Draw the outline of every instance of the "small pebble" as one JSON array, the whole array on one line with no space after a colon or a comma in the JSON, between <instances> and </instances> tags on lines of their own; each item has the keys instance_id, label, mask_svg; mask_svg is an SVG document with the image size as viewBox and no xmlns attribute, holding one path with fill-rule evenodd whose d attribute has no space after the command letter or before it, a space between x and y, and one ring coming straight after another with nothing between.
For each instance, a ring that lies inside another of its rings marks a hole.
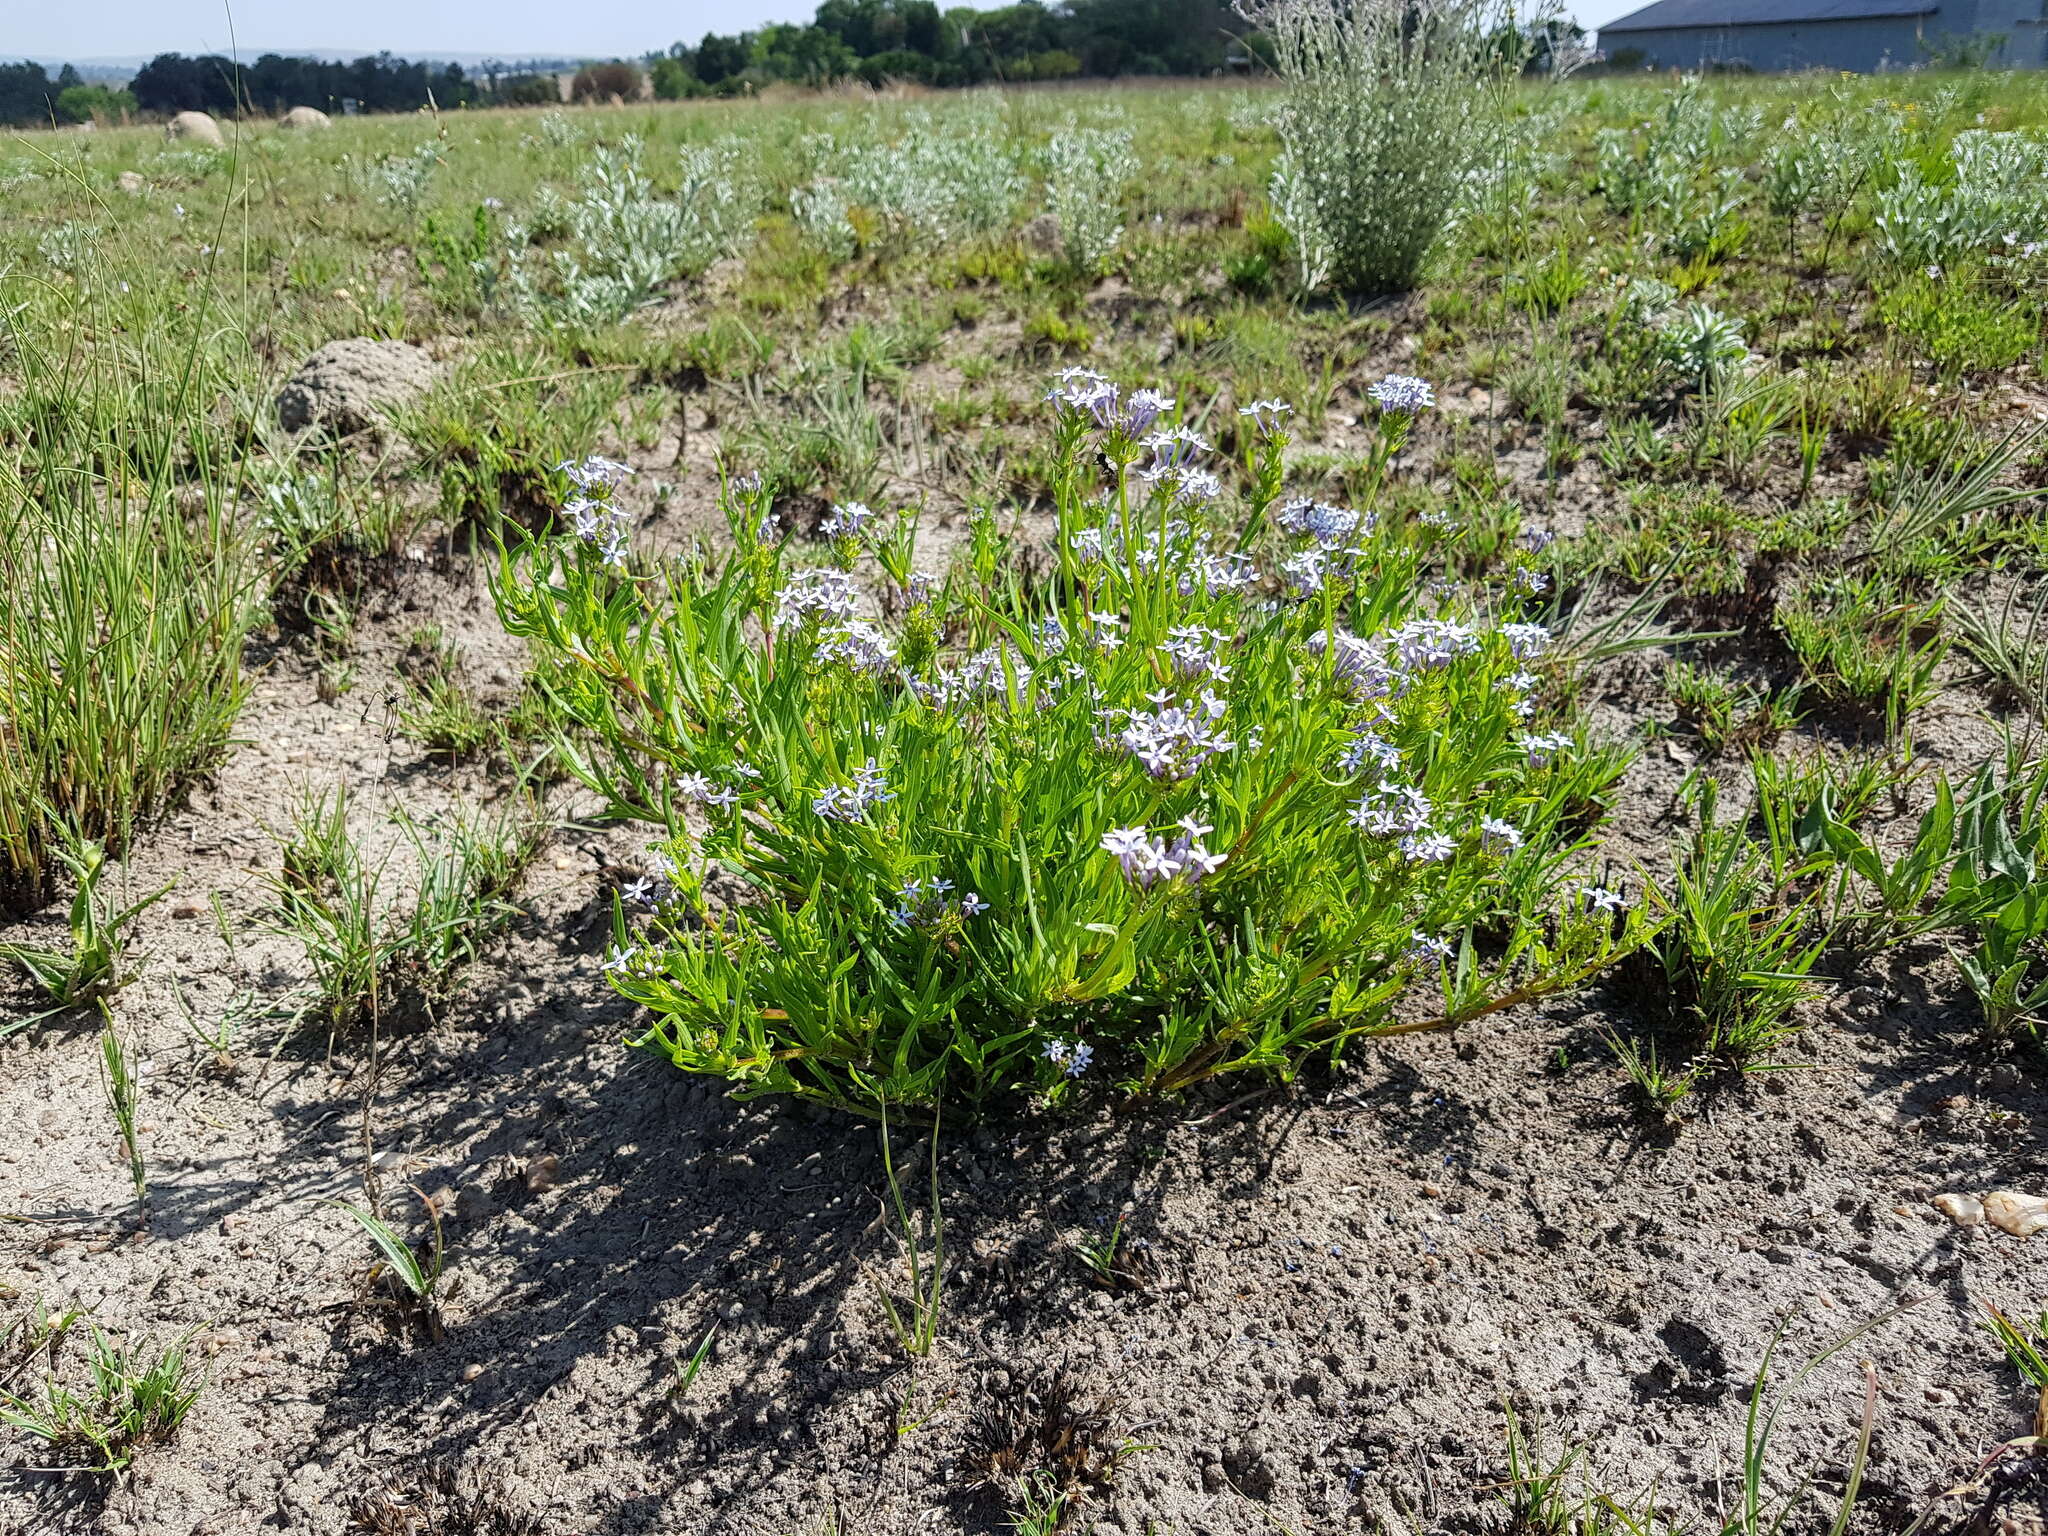
<instances>
[{"instance_id":1,"label":"small pebble","mask_svg":"<svg viewBox=\"0 0 2048 1536\"><path fill-rule=\"evenodd\" d=\"M465 1365L461 1373L461 1379L466 1383L475 1381L483 1375L485 1368L478 1362Z\"/></svg>"},{"instance_id":2,"label":"small pebble","mask_svg":"<svg viewBox=\"0 0 2048 1536\"><path fill-rule=\"evenodd\" d=\"M1976 1197L1965 1193L1950 1192L1937 1195L1931 1202L1935 1209L1948 1218L1954 1225L1965 1228L1980 1225L1985 1219L1985 1206Z\"/></svg>"}]
</instances>

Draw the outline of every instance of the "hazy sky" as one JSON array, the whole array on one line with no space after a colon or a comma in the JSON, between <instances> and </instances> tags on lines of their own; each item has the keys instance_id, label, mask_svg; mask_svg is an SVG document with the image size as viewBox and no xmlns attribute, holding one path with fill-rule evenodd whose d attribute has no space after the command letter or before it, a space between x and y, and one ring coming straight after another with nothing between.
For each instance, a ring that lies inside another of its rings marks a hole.
<instances>
[{"instance_id":1,"label":"hazy sky","mask_svg":"<svg viewBox=\"0 0 2048 1536\"><path fill-rule=\"evenodd\" d=\"M303 0L238 0L233 6L232 36L246 55L279 47L391 53L485 53L509 57L637 55L679 39L694 41L708 31L730 33L776 20L809 20L817 0L597 0L352 0L338 6L311 6ZM72 0L68 5L0 0L0 58L81 59L153 54L160 51L228 52L232 37L228 9L220 0ZM1635 9L1641 0L1576 0L1568 7L1588 27ZM985 7L1001 0L965 0ZM962 0L940 0L943 8Z\"/></svg>"}]
</instances>

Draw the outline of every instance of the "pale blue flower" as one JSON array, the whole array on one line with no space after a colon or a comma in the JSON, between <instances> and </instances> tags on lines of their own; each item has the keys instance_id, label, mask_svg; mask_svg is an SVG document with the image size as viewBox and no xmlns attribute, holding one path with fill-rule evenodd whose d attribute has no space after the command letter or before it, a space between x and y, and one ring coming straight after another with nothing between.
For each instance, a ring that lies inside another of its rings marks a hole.
<instances>
[{"instance_id":1,"label":"pale blue flower","mask_svg":"<svg viewBox=\"0 0 2048 1536\"><path fill-rule=\"evenodd\" d=\"M1412 376L1389 374L1370 387L1368 392L1384 414L1413 415L1435 404L1433 390L1426 381Z\"/></svg>"}]
</instances>

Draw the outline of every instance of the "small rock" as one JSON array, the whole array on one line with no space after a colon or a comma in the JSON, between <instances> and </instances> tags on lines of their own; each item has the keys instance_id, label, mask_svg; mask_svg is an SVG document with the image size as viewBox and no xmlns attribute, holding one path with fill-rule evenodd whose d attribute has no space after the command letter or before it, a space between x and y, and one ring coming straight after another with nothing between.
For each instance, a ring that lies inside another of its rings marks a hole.
<instances>
[{"instance_id":1,"label":"small rock","mask_svg":"<svg viewBox=\"0 0 2048 1536\"><path fill-rule=\"evenodd\" d=\"M170 915L175 919L189 920L201 917L207 911L203 904L195 900L187 899L172 906Z\"/></svg>"},{"instance_id":2,"label":"small rock","mask_svg":"<svg viewBox=\"0 0 2048 1536\"><path fill-rule=\"evenodd\" d=\"M525 1187L530 1194L538 1194L552 1188L560 1181L560 1158L551 1154L537 1159L529 1168L525 1176Z\"/></svg>"},{"instance_id":3,"label":"small rock","mask_svg":"<svg viewBox=\"0 0 2048 1536\"><path fill-rule=\"evenodd\" d=\"M474 1362L466 1365L461 1372L461 1380L466 1383L473 1382L480 1378L484 1373L485 1369L483 1365Z\"/></svg>"},{"instance_id":4,"label":"small rock","mask_svg":"<svg viewBox=\"0 0 2048 1536\"><path fill-rule=\"evenodd\" d=\"M330 116L318 109L301 105L288 110L280 120L280 126L290 129L326 129L332 126Z\"/></svg>"},{"instance_id":5,"label":"small rock","mask_svg":"<svg viewBox=\"0 0 2048 1536\"><path fill-rule=\"evenodd\" d=\"M1936 1196L1931 1203L1935 1209L1959 1227L1971 1227L1979 1225L1985 1220L1985 1208L1983 1203L1974 1196L1963 1193L1950 1192Z\"/></svg>"},{"instance_id":6,"label":"small rock","mask_svg":"<svg viewBox=\"0 0 2048 1536\"><path fill-rule=\"evenodd\" d=\"M122 171L117 179L118 189L126 194L137 195L143 192L146 187L145 179L136 170Z\"/></svg>"},{"instance_id":7,"label":"small rock","mask_svg":"<svg viewBox=\"0 0 2048 1536\"><path fill-rule=\"evenodd\" d=\"M1986 1219L1994 1226L2016 1237L2026 1238L2048 1228L2048 1198L2031 1196L2008 1190L1999 1190L1985 1197L1982 1208Z\"/></svg>"}]
</instances>

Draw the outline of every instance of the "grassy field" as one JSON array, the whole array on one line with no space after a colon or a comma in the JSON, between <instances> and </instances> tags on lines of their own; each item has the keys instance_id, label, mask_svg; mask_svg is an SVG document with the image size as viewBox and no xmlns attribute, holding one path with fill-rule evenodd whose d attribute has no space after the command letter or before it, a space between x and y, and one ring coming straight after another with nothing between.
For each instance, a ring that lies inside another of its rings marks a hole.
<instances>
[{"instance_id":1,"label":"grassy field","mask_svg":"<svg viewBox=\"0 0 2048 1536\"><path fill-rule=\"evenodd\" d=\"M1264 85L820 98L228 126L224 150L133 129L0 140L0 959L0 1531L718 1532L1853 1532L2029 1529L2048 1507L2036 1409L2048 1391L2042 1052L2048 1019L2048 758L2048 85L2021 74L1581 81L1506 90L1415 290L1343 302L1316 284ZM359 337L386 345L292 383L320 349Z\"/></svg>"}]
</instances>

